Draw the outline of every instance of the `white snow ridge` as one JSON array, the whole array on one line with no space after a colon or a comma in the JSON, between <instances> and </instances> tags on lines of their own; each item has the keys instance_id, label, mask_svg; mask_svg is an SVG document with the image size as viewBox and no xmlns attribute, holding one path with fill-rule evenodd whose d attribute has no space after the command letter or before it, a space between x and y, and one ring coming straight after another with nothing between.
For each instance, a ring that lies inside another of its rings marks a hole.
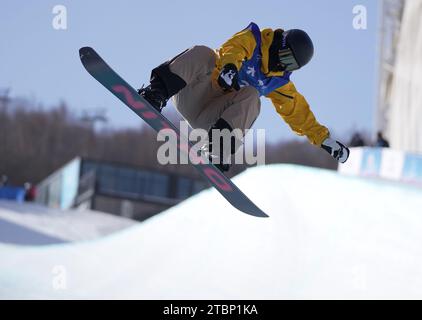
<instances>
[{"instance_id":1,"label":"white snow ridge","mask_svg":"<svg viewBox=\"0 0 422 320\"><path fill-rule=\"evenodd\" d=\"M59 299L63 298L216 299L422 299L422 190L395 184L342 176L334 172L289 165L269 165L248 170L233 180L261 208L271 216L266 219L252 217L235 210L213 189L206 190L175 207L143 223L137 224L103 237L77 242L58 242L51 244L33 246L0 243L0 298L36 298Z\"/></svg>"}]
</instances>

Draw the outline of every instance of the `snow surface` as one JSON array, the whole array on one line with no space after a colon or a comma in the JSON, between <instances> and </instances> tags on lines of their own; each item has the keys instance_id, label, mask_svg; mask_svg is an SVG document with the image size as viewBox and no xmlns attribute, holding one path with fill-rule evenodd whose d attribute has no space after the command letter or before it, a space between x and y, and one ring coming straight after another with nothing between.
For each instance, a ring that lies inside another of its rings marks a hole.
<instances>
[{"instance_id":1,"label":"snow surface","mask_svg":"<svg viewBox=\"0 0 422 320\"><path fill-rule=\"evenodd\" d=\"M77 241L90 240L107 235L136 224L135 221L121 217L115 216L101 212L89 210L63 210L47 208L38 204L28 203L23 204L12 201L0 200L0 243L6 243L26 245L39 245Z\"/></svg>"},{"instance_id":2,"label":"snow surface","mask_svg":"<svg viewBox=\"0 0 422 320\"><path fill-rule=\"evenodd\" d=\"M272 165L251 169L234 179L235 183L271 217L266 219L250 217L234 209L213 189L206 190L163 213L142 223L97 240L39 246L0 245L0 298L72 298L207 299L362 299L375 298L422 299L422 190L392 183L342 176L335 172L289 165Z\"/></svg>"}]
</instances>

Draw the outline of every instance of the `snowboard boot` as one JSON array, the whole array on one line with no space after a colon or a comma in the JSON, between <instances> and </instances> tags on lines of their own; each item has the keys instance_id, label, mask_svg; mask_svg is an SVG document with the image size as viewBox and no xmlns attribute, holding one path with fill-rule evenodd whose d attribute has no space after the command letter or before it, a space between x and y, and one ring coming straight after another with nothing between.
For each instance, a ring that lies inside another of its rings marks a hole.
<instances>
[{"instance_id":1,"label":"snowboard boot","mask_svg":"<svg viewBox=\"0 0 422 320\"><path fill-rule=\"evenodd\" d=\"M222 136L220 137L219 141L213 141L212 130L222 130L227 129L231 133L233 129L222 117L209 129L208 135L209 139L209 143L201 148L201 149L208 158L210 162L213 162L213 159L218 159L218 163L214 164L221 172L226 172L230 170L231 164L226 161L230 159L225 159L226 157L224 153L224 140ZM235 145L235 138L232 136L230 139L230 154L234 154L236 150ZM212 147L219 143L219 151L215 150L213 153L213 149L217 149ZM215 153L218 152L218 154Z\"/></svg>"},{"instance_id":2,"label":"snowboard boot","mask_svg":"<svg viewBox=\"0 0 422 320\"><path fill-rule=\"evenodd\" d=\"M214 163L213 159L220 159L220 157L216 155L215 155L211 152L212 148L212 145L210 144L204 144L200 149L203 155L209 159L210 163L212 163L223 173L229 171L230 167L230 164L226 163L222 163L220 160L219 163Z\"/></svg>"},{"instance_id":3,"label":"snowboard boot","mask_svg":"<svg viewBox=\"0 0 422 320\"><path fill-rule=\"evenodd\" d=\"M225 163L227 164L223 163L218 163L220 164L215 164L215 165L222 173L226 172L230 170L231 164Z\"/></svg>"},{"instance_id":4,"label":"snowboard boot","mask_svg":"<svg viewBox=\"0 0 422 320\"><path fill-rule=\"evenodd\" d=\"M150 83L147 87L143 87L138 90L138 94L145 98L155 109L161 113L162 109L166 106L167 102L172 96L176 94L186 86L186 82L180 77L174 73L170 70L169 66L172 61L178 57L177 55L176 57L162 64L155 68L151 72Z\"/></svg>"},{"instance_id":5,"label":"snowboard boot","mask_svg":"<svg viewBox=\"0 0 422 320\"><path fill-rule=\"evenodd\" d=\"M139 96L140 95L150 103L157 111L161 113L163 108L165 107L169 98L168 97L164 90L163 90L156 86L152 85L152 81L151 84L146 87L142 86L138 91Z\"/></svg>"}]
</instances>

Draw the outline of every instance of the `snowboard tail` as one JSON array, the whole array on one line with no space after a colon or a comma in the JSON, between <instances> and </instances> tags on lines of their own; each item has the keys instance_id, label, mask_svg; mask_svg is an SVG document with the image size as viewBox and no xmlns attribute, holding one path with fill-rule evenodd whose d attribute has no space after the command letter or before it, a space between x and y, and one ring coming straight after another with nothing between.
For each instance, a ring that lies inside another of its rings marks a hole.
<instances>
[{"instance_id":1,"label":"snowboard tail","mask_svg":"<svg viewBox=\"0 0 422 320\"><path fill-rule=\"evenodd\" d=\"M177 137L177 146L180 151L188 154L193 144L186 139L180 139L180 130L175 127L168 119L161 114L133 88L123 79L97 54L95 50L89 47L83 47L79 51L81 61L86 70L98 81L155 130L158 132L163 129L170 129L174 131ZM247 214L258 217L269 217L259 208L228 178L216 168L213 164L208 162L203 156L196 155L196 164L192 164L202 175L208 181L215 187L226 200L239 210ZM188 142L181 143L182 140ZM195 156L194 152L190 156Z\"/></svg>"}]
</instances>

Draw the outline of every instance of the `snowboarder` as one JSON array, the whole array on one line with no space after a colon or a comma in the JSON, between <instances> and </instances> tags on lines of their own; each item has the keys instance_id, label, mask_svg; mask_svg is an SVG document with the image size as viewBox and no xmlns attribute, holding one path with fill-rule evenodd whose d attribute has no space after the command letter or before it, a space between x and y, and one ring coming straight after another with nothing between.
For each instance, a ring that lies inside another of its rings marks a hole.
<instances>
[{"instance_id":1,"label":"snowboarder","mask_svg":"<svg viewBox=\"0 0 422 320\"><path fill-rule=\"evenodd\" d=\"M186 50L152 70L149 86L138 89L138 93L148 101L160 112L172 96L176 108L192 128L201 128L209 131L209 143L204 150L209 152L210 158L216 158L220 161L217 167L222 171L227 171L230 166L226 155L234 154L241 143L246 130L252 126L260 111L260 97L264 96L271 99L277 111L296 134L306 136L312 144L320 146L338 161L344 163L349 155L349 150L341 143L331 138L329 131L326 127L318 123L306 100L296 89L290 78L292 72L304 66L311 60L314 50L313 44L306 32L298 29L284 30L260 29L255 23L251 23L247 28L237 33L217 50L198 45ZM218 154L213 153L212 129L231 131L235 128L240 128L242 133L231 137L230 144L223 144L223 138L219 142Z\"/></svg>"}]
</instances>

